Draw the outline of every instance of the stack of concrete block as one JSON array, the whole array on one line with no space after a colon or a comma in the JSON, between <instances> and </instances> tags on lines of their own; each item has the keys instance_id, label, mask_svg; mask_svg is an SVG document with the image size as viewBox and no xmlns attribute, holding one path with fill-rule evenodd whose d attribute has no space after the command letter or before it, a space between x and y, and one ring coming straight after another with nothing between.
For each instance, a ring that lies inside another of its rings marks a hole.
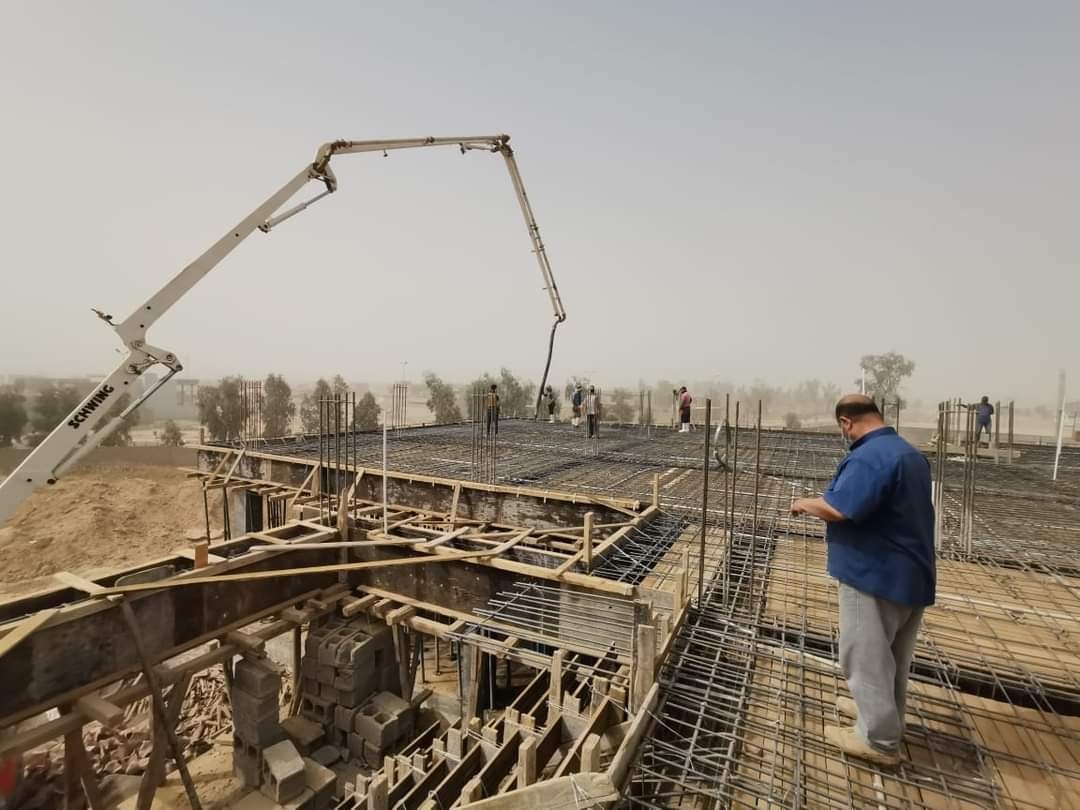
<instances>
[{"instance_id":1,"label":"stack of concrete block","mask_svg":"<svg viewBox=\"0 0 1080 810\"><path fill-rule=\"evenodd\" d=\"M233 756L235 773L249 786L258 787L261 783L263 754L266 749L282 741L285 735L280 724L279 694L281 683L280 675L269 663L260 659L245 659L239 661L236 665L230 697L233 712L234 740Z\"/></svg>"},{"instance_id":2,"label":"stack of concrete block","mask_svg":"<svg viewBox=\"0 0 1080 810\"><path fill-rule=\"evenodd\" d=\"M309 629L301 671L301 710L304 717L323 728L326 742L340 750L343 759L360 758L362 754L350 750L348 735L354 732L353 719L356 709L368 699L373 692L398 689L398 673L391 631L383 625L372 624L362 617L346 620L339 617L331 617Z\"/></svg>"},{"instance_id":3,"label":"stack of concrete block","mask_svg":"<svg viewBox=\"0 0 1080 810\"><path fill-rule=\"evenodd\" d=\"M348 747L354 758L361 758L369 764L379 763L387 751L398 742L412 737L414 729L414 710L408 702L390 692L378 692L359 708L350 712L345 719L349 720Z\"/></svg>"}]
</instances>

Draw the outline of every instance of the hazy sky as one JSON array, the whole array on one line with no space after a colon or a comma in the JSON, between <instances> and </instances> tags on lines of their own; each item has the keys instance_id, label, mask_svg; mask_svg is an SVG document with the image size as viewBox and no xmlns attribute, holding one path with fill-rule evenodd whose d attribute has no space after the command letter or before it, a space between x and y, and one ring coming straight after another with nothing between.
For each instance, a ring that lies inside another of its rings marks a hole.
<instances>
[{"instance_id":1,"label":"hazy sky","mask_svg":"<svg viewBox=\"0 0 1080 810\"><path fill-rule=\"evenodd\" d=\"M610 384L662 377L786 383L809 377L850 384L861 354L900 350L918 363L909 393L934 400L950 394L1052 400L1058 367L1068 368L1073 396L1080 388L1077 195L1080 188L1080 5L1073 3L316 3L8 2L0 19L0 173L0 373L98 373L115 364L117 339L89 310L92 305L122 318L307 163L324 140L510 132L569 316L558 337L552 379L580 373ZM351 380L384 380L430 368L458 379L504 365L535 379L541 370L551 313L501 158L447 149L336 158L340 191L267 236L256 232L150 331L151 342L177 352L192 377L277 371L299 380L340 372Z\"/></svg>"}]
</instances>

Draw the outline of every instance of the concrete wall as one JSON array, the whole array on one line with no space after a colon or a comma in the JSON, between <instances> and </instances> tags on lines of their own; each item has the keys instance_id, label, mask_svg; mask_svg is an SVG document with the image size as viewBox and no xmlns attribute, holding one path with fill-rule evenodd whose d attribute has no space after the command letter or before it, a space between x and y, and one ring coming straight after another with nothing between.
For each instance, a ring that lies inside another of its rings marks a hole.
<instances>
[{"instance_id":1,"label":"concrete wall","mask_svg":"<svg viewBox=\"0 0 1080 810\"><path fill-rule=\"evenodd\" d=\"M99 447L92 451L83 463L96 464L106 463L121 464L143 464L172 467L188 466L193 467L197 465L197 456L194 450L186 448L162 447L154 446L140 447ZM29 454L30 449L0 448L0 471L11 471Z\"/></svg>"}]
</instances>

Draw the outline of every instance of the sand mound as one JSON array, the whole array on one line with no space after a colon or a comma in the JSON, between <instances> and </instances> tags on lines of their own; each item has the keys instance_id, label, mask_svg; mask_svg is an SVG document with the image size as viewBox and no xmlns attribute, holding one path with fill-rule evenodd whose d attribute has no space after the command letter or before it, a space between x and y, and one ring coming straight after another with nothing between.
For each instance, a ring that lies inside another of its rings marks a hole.
<instances>
[{"instance_id":1,"label":"sand mound","mask_svg":"<svg viewBox=\"0 0 1080 810\"><path fill-rule=\"evenodd\" d=\"M195 527L204 527L204 511L201 485L175 469L161 466L104 464L87 466L28 499L4 528L0 528L0 597L45 588L52 573L63 570L79 574L146 561L192 544L185 536ZM220 527L222 505L219 493L210 493L211 527Z\"/></svg>"}]
</instances>

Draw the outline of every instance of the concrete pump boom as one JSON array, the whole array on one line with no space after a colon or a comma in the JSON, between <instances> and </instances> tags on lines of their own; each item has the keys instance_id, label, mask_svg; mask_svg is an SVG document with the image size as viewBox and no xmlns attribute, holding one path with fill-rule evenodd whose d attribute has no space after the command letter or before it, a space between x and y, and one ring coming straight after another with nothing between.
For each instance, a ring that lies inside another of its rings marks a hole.
<instances>
[{"instance_id":1,"label":"concrete pump boom","mask_svg":"<svg viewBox=\"0 0 1080 810\"><path fill-rule=\"evenodd\" d=\"M0 523L4 522L37 487L52 483L120 425L121 421L183 368L176 354L146 342L147 330L256 229L266 232L337 190L337 181L329 165L334 155L441 146L458 146L462 152L480 150L503 155L529 234L555 316L540 391L544 390L551 360L555 329L567 318L507 134L485 136L435 137L373 141L333 141L320 147L313 162L308 165L160 289L121 323L114 323L112 316L93 310L114 329L129 352L122 362L46 437L0 485ZM123 412L95 431L112 405L129 390L144 371L159 363L169 370L155 385L140 394ZM318 195L280 213L276 213L312 180L326 186Z\"/></svg>"}]
</instances>

